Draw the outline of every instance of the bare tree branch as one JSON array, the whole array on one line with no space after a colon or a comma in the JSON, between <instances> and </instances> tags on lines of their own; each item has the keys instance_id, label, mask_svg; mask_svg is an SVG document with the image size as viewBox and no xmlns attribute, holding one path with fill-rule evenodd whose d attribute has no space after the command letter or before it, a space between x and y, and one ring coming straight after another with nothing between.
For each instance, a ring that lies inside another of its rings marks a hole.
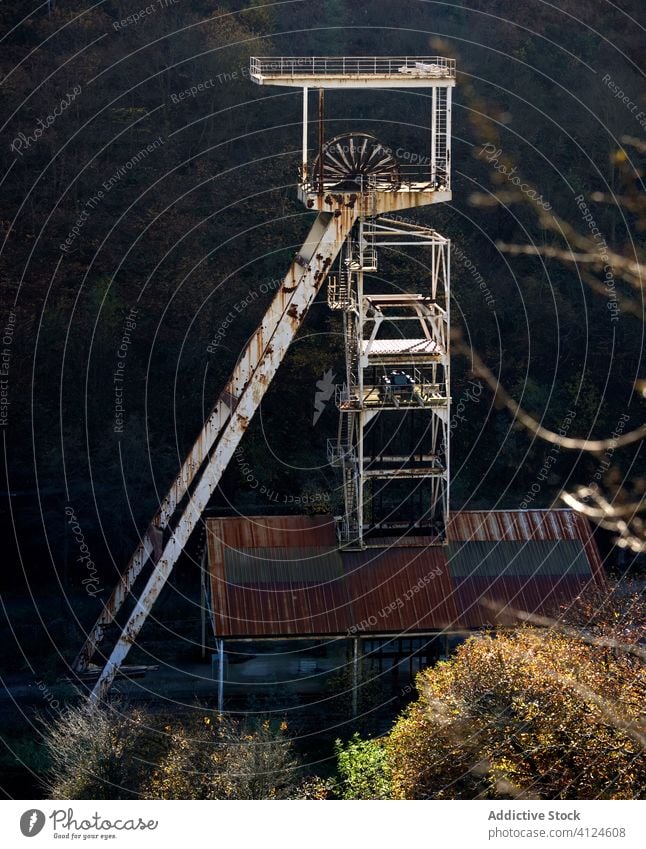
<instances>
[{"instance_id":1,"label":"bare tree branch","mask_svg":"<svg viewBox=\"0 0 646 849\"><path fill-rule=\"evenodd\" d=\"M471 369L474 375L482 379L489 387L494 394L496 403L507 408L524 427L545 441L567 449L600 453L610 449L614 449L640 441L646 437L646 425L641 426L632 431L610 439L600 440L581 439L562 436L544 427L535 419L522 409L518 403L510 396L495 376L473 349L464 342L460 331L454 330L452 334L452 342L454 349L471 361Z\"/></svg>"}]
</instances>

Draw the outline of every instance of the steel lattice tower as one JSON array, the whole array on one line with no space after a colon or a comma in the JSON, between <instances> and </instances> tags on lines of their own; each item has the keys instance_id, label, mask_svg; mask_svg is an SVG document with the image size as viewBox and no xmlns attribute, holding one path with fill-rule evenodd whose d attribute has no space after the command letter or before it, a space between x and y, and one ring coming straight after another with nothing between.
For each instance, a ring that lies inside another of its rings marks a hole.
<instances>
[{"instance_id":1,"label":"steel lattice tower","mask_svg":"<svg viewBox=\"0 0 646 849\"><path fill-rule=\"evenodd\" d=\"M388 218L386 214L451 200L451 97L455 79L455 61L437 57L335 57L311 58L286 57L253 60L252 79L261 84L301 87L303 92L302 157L299 196L307 208L322 212L337 204L359 209L358 217L340 252L338 273L328 281L328 306L342 312L345 354L345 380L336 393L339 416L338 438L328 445L328 460L341 469L344 511L338 520L339 539L344 546L363 547L386 536L416 533L439 545L445 542L449 508L450 376L450 241L435 231L398 216ZM429 153L419 165L403 165L387 146L368 133L351 133L324 140L324 90L378 88L430 88ZM427 276L416 293L408 280L388 293L377 293L363 276L376 272L379 251L423 247ZM317 155L309 158L308 89L319 89Z\"/></svg>"}]
</instances>

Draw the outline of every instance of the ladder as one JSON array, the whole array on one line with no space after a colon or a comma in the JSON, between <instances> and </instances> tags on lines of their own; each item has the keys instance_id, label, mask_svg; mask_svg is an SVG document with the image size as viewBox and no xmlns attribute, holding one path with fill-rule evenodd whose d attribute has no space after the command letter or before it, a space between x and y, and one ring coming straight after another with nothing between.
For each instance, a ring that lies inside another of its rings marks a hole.
<instances>
[{"instance_id":1,"label":"ladder","mask_svg":"<svg viewBox=\"0 0 646 849\"><path fill-rule=\"evenodd\" d=\"M260 324L246 345L228 381L172 485L144 534L118 584L90 632L72 668L78 672L87 671L105 630L115 619L148 561L152 560L153 570L99 676L90 697L94 704L105 696L199 520L302 322L327 276L329 270L359 216L358 209L340 205L334 212L320 212Z\"/></svg>"}]
</instances>

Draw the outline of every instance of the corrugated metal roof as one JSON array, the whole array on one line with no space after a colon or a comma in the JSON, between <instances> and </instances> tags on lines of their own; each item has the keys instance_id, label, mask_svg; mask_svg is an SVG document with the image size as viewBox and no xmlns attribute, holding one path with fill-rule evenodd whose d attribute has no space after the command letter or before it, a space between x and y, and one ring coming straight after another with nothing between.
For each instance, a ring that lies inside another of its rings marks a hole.
<instances>
[{"instance_id":1,"label":"corrugated metal roof","mask_svg":"<svg viewBox=\"0 0 646 849\"><path fill-rule=\"evenodd\" d=\"M581 528L576 521L576 515L570 510L501 510L499 511L460 511L451 514L447 532L449 540L545 540L580 539Z\"/></svg>"},{"instance_id":2,"label":"corrugated metal roof","mask_svg":"<svg viewBox=\"0 0 646 849\"><path fill-rule=\"evenodd\" d=\"M488 625L517 623L516 610L541 616L553 614L560 604L569 603L594 579L589 575L536 576L532 577L514 575L503 577L454 578L456 605L460 612L457 624L467 629L479 628Z\"/></svg>"},{"instance_id":3,"label":"corrugated metal roof","mask_svg":"<svg viewBox=\"0 0 646 849\"><path fill-rule=\"evenodd\" d=\"M347 633L351 620L346 583L343 576L341 556L336 545L335 526L329 516L264 516L250 518L238 517L207 520L207 539L216 633L232 636L267 636Z\"/></svg>"},{"instance_id":4,"label":"corrugated metal roof","mask_svg":"<svg viewBox=\"0 0 646 849\"><path fill-rule=\"evenodd\" d=\"M342 578L323 583L299 583L277 584L272 587L253 585L228 584L223 607L214 611L217 634L234 637L301 636L346 634L351 626L352 618L348 601L346 583Z\"/></svg>"},{"instance_id":5,"label":"corrugated metal roof","mask_svg":"<svg viewBox=\"0 0 646 849\"><path fill-rule=\"evenodd\" d=\"M336 532L333 516L257 516L251 517L237 516L239 517L213 518L207 520L208 532L225 541L227 548L272 547L284 548L308 546L336 546Z\"/></svg>"},{"instance_id":6,"label":"corrugated metal roof","mask_svg":"<svg viewBox=\"0 0 646 849\"><path fill-rule=\"evenodd\" d=\"M227 549L224 553L224 569L227 580L231 583L240 584L268 584L292 582L311 582L326 581L334 577L341 577L343 572L341 556L338 548L316 547L283 548L273 547L251 548L243 550Z\"/></svg>"},{"instance_id":7,"label":"corrugated metal roof","mask_svg":"<svg viewBox=\"0 0 646 849\"><path fill-rule=\"evenodd\" d=\"M587 522L570 510L554 511L462 511L451 516L448 546L414 546L422 537L408 538L405 545L388 545L357 552L338 552L331 517L282 516L206 520L216 634L227 636L294 636L427 631L480 627L510 620L513 609L544 614L573 599L589 581L604 582L601 562Z\"/></svg>"},{"instance_id":8,"label":"corrugated metal roof","mask_svg":"<svg viewBox=\"0 0 646 849\"><path fill-rule=\"evenodd\" d=\"M445 546L423 548L393 548L382 551L371 549L360 552L348 552L343 555L344 568L347 574L354 621L353 625L357 632L407 632L413 630L441 630L458 620L450 577L447 567Z\"/></svg>"},{"instance_id":9,"label":"corrugated metal roof","mask_svg":"<svg viewBox=\"0 0 646 849\"><path fill-rule=\"evenodd\" d=\"M579 540L551 540L515 541L504 540L495 542L483 541L453 542L449 544L449 565L451 573L455 578L474 577L561 575L566 574L590 574L590 567L583 545Z\"/></svg>"}]
</instances>

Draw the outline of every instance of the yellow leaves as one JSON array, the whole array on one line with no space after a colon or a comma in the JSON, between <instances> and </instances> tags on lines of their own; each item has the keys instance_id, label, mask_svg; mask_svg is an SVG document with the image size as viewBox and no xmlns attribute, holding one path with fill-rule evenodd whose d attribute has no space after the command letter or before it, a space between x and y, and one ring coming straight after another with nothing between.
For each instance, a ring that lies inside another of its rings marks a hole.
<instances>
[{"instance_id":1,"label":"yellow leaves","mask_svg":"<svg viewBox=\"0 0 646 849\"><path fill-rule=\"evenodd\" d=\"M644 686L638 665L576 637L530 627L467 641L449 662L422 672L418 678L419 701L412 704L396 724L386 743L393 770L394 793L400 798L470 798L484 794L535 794L544 798L570 798L574 781L581 799L598 795L619 798L636 794L646 782L645 768L640 765L640 781L635 776L632 728L639 720L644 701ZM475 762L491 762L491 772L485 777L474 774L472 766Z\"/></svg>"}]
</instances>

